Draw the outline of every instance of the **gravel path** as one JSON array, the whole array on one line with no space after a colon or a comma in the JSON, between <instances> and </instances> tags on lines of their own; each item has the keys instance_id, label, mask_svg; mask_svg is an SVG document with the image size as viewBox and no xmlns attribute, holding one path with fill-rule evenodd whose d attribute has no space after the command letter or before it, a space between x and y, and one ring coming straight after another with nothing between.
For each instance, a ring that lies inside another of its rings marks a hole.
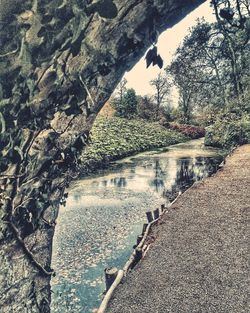
<instances>
[{"instance_id":1,"label":"gravel path","mask_svg":"<svg viewBox=\"0 0 250 313\"><path fill-rule=\"evenodd\" d=\"M221 313L245 313L250 312L250 272L249 268L250 238L250 145L246 145L237 149L226 161L224 168L215 175L195 185L182 195L169 212L165 214L158 226L154 228L153 233L155 240L143 261L137 265L136 269L129 274L123 284L115 291L107 313Z\"/></svg>"}]
</instances>

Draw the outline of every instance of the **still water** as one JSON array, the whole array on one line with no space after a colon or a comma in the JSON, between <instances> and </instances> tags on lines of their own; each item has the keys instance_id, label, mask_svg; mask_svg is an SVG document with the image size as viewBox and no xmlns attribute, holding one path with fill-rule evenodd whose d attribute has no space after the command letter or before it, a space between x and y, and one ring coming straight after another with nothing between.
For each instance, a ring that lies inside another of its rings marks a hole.
<instances>
[{"instance_id":1,"label":"still water","mask_svg":"<svg viewBox=\"0 0 250 313\"><path fill-rule=\"evenodd\" d=\"M222 152L218 150L204 147L203 140L199 139L172 146L164 150L147 152L120 161L110 165L107 170L103 170L92 176L74 182L69 190L69 195L66 206L60 209L53 247L53 267L58 275L52 281L52 313L89 313L99 306L105 286L103 277L104 269L110 266L123 267L132 252L137 236L141 233L142 224L146 222L145 211L157 208L162 204L171 202L179 192L185 190L194 182L210 175L216 171L222 159Z\"/></svg>"}]
</instances>

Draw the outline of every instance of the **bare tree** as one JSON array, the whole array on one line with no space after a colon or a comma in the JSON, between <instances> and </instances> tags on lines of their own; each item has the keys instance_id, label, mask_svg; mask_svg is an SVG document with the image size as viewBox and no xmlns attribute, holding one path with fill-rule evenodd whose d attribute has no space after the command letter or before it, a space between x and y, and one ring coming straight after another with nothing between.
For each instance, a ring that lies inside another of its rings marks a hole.
<instances>
[{"instance_id":1,"label":"bare tree","mask_svg":"<svg viewBox=\"0 0 250 313\"><path fill-rule=\"evenodd\" d=\"M158 119L159 117L160 108L166 101L170 93L171 85L171 83L168 77L164 74L159 73L157 77L154 79L150 81L150 85L154 88L155 92L153 96L153 98L156 104L155 117L155 119Z\"/></svg>"},{"instance_id":2,"label":"bare tree","mask_svg":"<svg viewBox=\"0 0 250 313\"><path fill-rule=\"evenodd\" d=\"M119 102L122 103L124 96L125 93L127 89L126 87L127 83L127 79L125 78L123 78L120 82L117 87L117 91L119 99Z\"/></svg>"}]
</instances>

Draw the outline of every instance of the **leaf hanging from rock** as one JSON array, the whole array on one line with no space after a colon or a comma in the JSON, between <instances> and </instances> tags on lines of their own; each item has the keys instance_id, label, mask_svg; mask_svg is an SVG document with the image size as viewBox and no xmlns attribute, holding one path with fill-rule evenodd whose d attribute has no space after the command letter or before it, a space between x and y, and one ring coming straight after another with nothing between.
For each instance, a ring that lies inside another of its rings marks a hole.
<instances>
[{"instance_id":1,"label":"leaf hanging from rock","mask_svg":"<svg viewBox=\"0 0 250 313\"><path fill-rule=\"evenodd\" d=\"M146 65L147 69L152 63L153 66L158 65L159 68L161 69L163 66L163 60L159 54L157 54L157 47L155 46L151 49L149 49L147 53L145 58L146 60Z\"/></svg>"},{"instance_id":2,"label":"leaf hanging from rock","mask_svg":"<svg viewBox=\"0 0 250 313\"><path fill-rule=\"evenodd\" d=\"M156 63L161 70L163 66L163 60L159 54L157 57Z\"/></svg>"},{"instance_id":3,"label":"leaf hanging from rock","mask_svg":"<svg viewBox=\"0 0 250 313\"><path fill-rule=\"evenodd\" d=\"M151 49L149 49L147 53L145 58L146 60L146 67L148 68L157 56L157 47L155 46Z\"/></svg>"}]
</instances>

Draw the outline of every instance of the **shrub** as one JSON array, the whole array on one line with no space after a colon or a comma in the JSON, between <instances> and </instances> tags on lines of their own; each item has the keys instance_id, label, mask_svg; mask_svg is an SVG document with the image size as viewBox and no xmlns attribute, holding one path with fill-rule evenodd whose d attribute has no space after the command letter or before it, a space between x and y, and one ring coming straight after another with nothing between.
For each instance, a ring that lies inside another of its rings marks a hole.
<instances>
[{"instance_id":1,"label":"shrub","mask_svg":"<svg viewBox=\"0 0 250 313\"><path fill-rule=\"evenodd\" d=\"M232 113L228 113L220 116L215 123L207 128L206 133L205 141L205 145L208 145L223 148L229 148L247 143L250 143L250 119L249 114L243 114L241 117L237 114Z\"/></svg>"},{"instance_id":2,"label":"shrub","mask_svg":"<svg viewBox=\"0 0 250 313\"><path fill-rule=\"evenodd\" d=\"M146 96L143 97L139 96L138 99L138 103L137 107L138 117L147 120L153 120L155 116L155 113L156 109L155 105L150 97Z\"/></svg>"},{"instance_id":3,"label":"shrub","mask_svg":"<svg viewBox=\"0 0 250 313\"><path fill-rule=\"evenodd\" d=\"M205 128L198 126L189 125L185 124L169 123L161 119L160 124L169 129L174 130L181 133L186 136L192 139L197 139L205 136Z\"/></svg>"}]
</instances>

